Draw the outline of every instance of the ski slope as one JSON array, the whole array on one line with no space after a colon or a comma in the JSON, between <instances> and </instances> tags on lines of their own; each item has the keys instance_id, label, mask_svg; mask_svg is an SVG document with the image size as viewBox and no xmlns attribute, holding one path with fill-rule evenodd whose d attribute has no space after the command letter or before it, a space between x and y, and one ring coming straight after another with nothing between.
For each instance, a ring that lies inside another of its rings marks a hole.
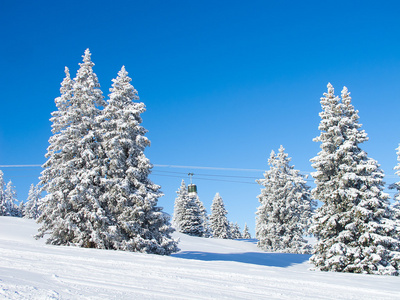
<instances>
[{"instance_id":1,"label":"ski slope","mask_svg":"<svg viewBox=\"0 0 400 300\"><path fill-rule=\"evenodd\" d=\"M138 253L46 245L44 239L36 240L31 237L36 233L38 225L32 220L8 217L0 217L0 298L5 299L400 299L400 277L394 277L309 271L308 255L266 253L258 250L253 241L239 241L198 238L175 233L175 237L180 239L180 252L168 257Z\"/></svg>"}]
</instances>

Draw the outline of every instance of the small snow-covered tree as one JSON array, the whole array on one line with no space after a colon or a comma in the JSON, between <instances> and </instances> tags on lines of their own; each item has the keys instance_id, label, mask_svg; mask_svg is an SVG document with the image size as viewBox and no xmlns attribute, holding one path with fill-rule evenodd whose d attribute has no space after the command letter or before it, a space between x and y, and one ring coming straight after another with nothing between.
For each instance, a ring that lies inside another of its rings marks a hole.
<instances>
[{"instance_id":1,"label":"small snow-covered tree","mask_svg":"<svg viewBox=\"0 0 400 300\"><path fill-rule=\"evenodd\" d=\"M199 207L199 209L202 221L203 227L203 231L204 229L202 236L205 237L210 237L211 235L211 230L210 226L209 217L207 213L207 211L203 203L200 199L197 193L193 194L189 193L189 197L193 199L198 207Z\"/></svg>"},{"instance_id":2,"label":"small snow-covered tree","mask_svg":"<svg viewBox=\"0 0 400 300\"><path fill-rule=\"evenodd\" d=\"M264 187L258 197L261 204L257 211L256 226L256 238L259 240L257 246L267 251L294 253L310 253L311 247L303 237L306 231L310 221L314 202L310 198L310 191L303 176L289 164L291 160L284 151L285 149L281 146L277 155L272 151L268 162L271 170L265 171L264 178L256 181Z\"/></svg>"},{"instance_id":3,"label":"small snow-covered tree","mask_svg":"<svg viewBox=\"0 0 400 300\"><path fill-rule=\"evenodd\" d=\"M174 231L169 222L170 217L162 211L162 207L157 206L158 198L164 195L159 191L160 187L153 183L149 178L152 166L149 160L144 153L145 148L150 145L150 141L145 137L146 129L140 125L142 121L141 115L145 110L144 102L138 102L137 90L131 85L131 79L123 66L117 77L113 82L109 97L108 104L96 121L101 124L101 137L104 154L104 161L99 165L103 166L106 177L101 182L101 195L99 200L100 204L107 212L111 221L106 238L113 249L125 250L167 255L177 251L177 242L171 238L170 234Z\"/></svg>"},{"instance_id":4,"label":"small snow-covered tree","mask_svg":"<svg viewBox=\"0 0 400 300\"><path fill-rule=\"evenodd\" d=\"M230 237L229 222L226 216L227 214L223 200L219 193L216 193L211 206L210 225L211 229L212 237L216 238L229 239Z\"/></svg>"},{"instance_id":5,"label":"small snow-covered tree","mask_svg":"<svg viewBox=\"0 0 400 300\"><path fill-rule=\"evenodd\" d=\"M234 222L230 222L230 238L233 239L241 239L242 237L240 229L240 227L237 222L233 223Z\"/></svg>"},{"instance_id":6,"label":"small snow-covered tree","mask_svg":"<svg viewBox=\"0 0 400 300\"><path fill-rule=\"evenodd\" d=\"M177 231L190 235L200 237L204 236L204 225L203 214L197 202L196 201L197 197L189 196L185 182L182 180L181 186L177 192L178 196L175 201L175 206L173 223Z\"/></svg>"},{"instance_id":7,"label":"small snow-covered tree","mask_svg":"<svg viewBox=\"0 0 400 300\"><path fill-rule=\"evenodd\" d=\"M246 223L245 224L242 234L242 238L245 239L251 239L251 236L249 232L249 229Z\"/></svg>"},{"instance_id":8,"label":"small snow-covered tree","mask_svg":"<svg viewBox=\"0 0 400 300\"><path fill-rule=\"evenodd\" d=\"M7 210L6 204L5 201L4 192L5 186L4 175L2 171L0 169L0 216L4 216Z\"/></svg>"},{"instance_id":9,"label":"small snow-covered tree","mask_svg":"<svg viewBox=\"0 0 400 300\"><path fill-rule=\"evenodd\" d=\"M39 204L41 196L40 195L40 187L35 185L31 184L30 189L28 195L27 201L24 207L24 218L34 219L36 220L39 216L40 215Z\"/></svg>"},{"instance_id":10,"label":"small snow-covered tree","mask_svg":"<svg viewBox=\"0 0 400 300\"><path fill-rule=\"evenodd\" d=\"M100 109L105 103L96 74L92 71L94 64L91 60L91 54L87 48L83 57L83 61L74 80L70 79L68 68L60 90L61 96L55 99L58 111L52 114L52 129L53 135L49 140L50 144L46 156L48 160L43 166L40 185L45 189L46 195L41 202L40 209L42 213L38 219L41 224L37 237L42 237L48 233L47 243L59 245L75 245L85 247L109 248L106 226L112 225L112 221L108 218L107 213L99 202L101 192L101 182L104 177L104 171L101 159L104 155L99 134L99 125L96 121L96 117L100 115Z\"/></svg>"},{"instance_id":11,"label":"small snow-covered tree","mask_svg":"<svg viewBox=\"0 0 400 300\"><path fill-rule=\"evenodd\" d=\"M396 189L398 191L397 192L394 196L394 204L392 205L393 217L398 224L397 225L397 229L398 227L400 232L400 181L399 181L389 186L391 187L388 188L392 189ZM400 144L398 148L396 148L397 152L397 159L398 163L394 168L394 170L398 170L394 173L399 176L400 176Z\"/></svg>"},{"instance_id":12,"label":"small snow-covered tree","mask_svg":"<svg viewBox=\"0 0 400 300\"><path fill-rule=\"evenodd\" d=\"M14 186L13 185L11 179L6 185L4 190L3 191L4 183L3 174L0 170L0 185L2 186L0 194L1 199L0 197L1 202L0 203L0 216L22 217L22 213L20 210L19 204L16 195L16 191Z\"/></svg>"},{"instance_id":13,"label":"small snow-covered tree","mask_svg":"<svg viewBox=\"0 0 400 300\"><path fill-rule=\"evenodd\" d=\"M311 231L317 238L317 242L314 248L314 254L310 259L317 270L390 275L398 275L400 262L400 243L397 237L396 223L391 219L393 214L389 206L388 196L384 191L383 172L376 161L368 157L367 153L361 149L359 145L368 140L367 135L358 122L358 113L351 103L351 98L347 88L343 88L341 101L334 93L332 85L328 83L328 91L321 99L322 113L319 128L322 134L313 140L321 143L321 151L311 161L313 167L317 170L313 174L316 186L312 192L313 197L320 200L323 204L316 212L314 216L314 221Z\"/></svg>"},{"instance_id":14,"label":"small snow-covered tree","mask_svg":"<svg viewBox=\"0 0 400 300\"><path fill-rule=\"evenodd\" d=\"M175 200L174 207L174 211L172 224L177 231L180 231L180 225L184 218L185 212L185 204L188 200L189 202L187 187L184 181L185 180L182 180L181 185L177 192L177 196Z\"/></svg>"},{"instance_id":15,"label":"small snow-covered tree","mask_svg":"<svg viewBox=\"0 0 400 300\"><path fill-rule=\"evenodd\" d=\"M13 185L11 180L7 183L6 188L4 194L6 203L9 203L10 210L9 211L9 216L17 217L21 217L22 213L19 208L20 206L17 199L17 193L14 185Z\"/></svg>"},{"instance_id":16,"label":"small snow-covered tree","mask_svg":"<svg viewBox=\"0 0 400 300\"><path fill-rule=\"evenodd\" d=\"M22 201L20 201L18 207L18 217L24 217L25 207L25 203Z\"/></svg>"}]
</instances>

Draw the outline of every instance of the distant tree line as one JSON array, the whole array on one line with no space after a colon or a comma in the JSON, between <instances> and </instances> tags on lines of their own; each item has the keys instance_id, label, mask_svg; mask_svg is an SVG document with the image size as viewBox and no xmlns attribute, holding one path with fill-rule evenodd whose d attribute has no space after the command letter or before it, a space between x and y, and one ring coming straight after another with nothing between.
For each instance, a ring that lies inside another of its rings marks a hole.
<instances>
[{"instance_id":1,"label":"distant tree line","mask_svg":"<svg viewBox=\"0 0 400 300\"><path fill-rule=\"evenodd\" d=\"M247 224L246 223L242 233L238 224L228 221L227 214L224 203L219 193L216 193L211 206L211 213L209 216L196 192L190 192L183 179L181 185L177 193L177 198L175 199L173 223L174 226L177 231L193 236L202 237L209 237L227 239L250 239L251 237Z\"/></svg>"}]
</instances>

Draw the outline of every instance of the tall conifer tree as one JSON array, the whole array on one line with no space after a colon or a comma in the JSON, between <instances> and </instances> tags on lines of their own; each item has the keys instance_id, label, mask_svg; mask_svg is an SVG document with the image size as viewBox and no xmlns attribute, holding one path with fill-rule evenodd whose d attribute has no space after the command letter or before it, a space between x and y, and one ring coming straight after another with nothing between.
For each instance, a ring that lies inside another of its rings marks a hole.
<instances>
[{"instance_id":1,"label":"tall conifer tree","mask_svg":"<svg viewBox=\"0 0 400 300\"><path fill-rule=\"evenodd\" d=\"M105 177L102 183L102 194L100 198L101 205L105 208L112 223L112 230L108 234L112 248L117 249L167 255L178 250L176 243L170 236L173 230L169 222L169 216L163 212L161 207L157 206L158 198L162 196L159 186L155 184L148 178L151 172L152 166L149 160L144 154L145 148L151 144L144 134L148 131L141 126L142 120L141 115L145 110L144 102L138 102L137 90L131 85L131 79L123 66L117 77L113 82L109 97L108 104L96 121L101 124L101 135L104 152L104 160L102 164L105 169Z\"/></svg>"},{"instance_id":2,"label":"tall conifer tree","mask_svg":"<svg viewBox=\"0 0 400 300\"><path fill-rule=\"evenodd\" d=\"M222 198L219 193L216 193L212 203L211 208L210 225L211 229L212 237L216 238L229 239L230 237L229 222L226 216L228 212L225 208L224 202L223 202Z\"/></svg>"},{"instance_id":3,"label":"tall conifer tree","mask_svg":"<svg viewBox=\"0 0 400 300\"><path fill-rule=\"evenodd\" d=\"M316 157L311 160L316 171L312 174L315 180L316 187L312 192L314 198L320 200L323 204L316 212L311 230L318 240L315 246L314 253L310 260L318 270L331 271L393 275L398 275L400 258L399 248L400 244L396 236L396 226L391 218L392 214L389 205L388 196L384 191L383 172L376 161L368 157L366 152L361 149L358 145L368 140L366 133L358 122L358 111L354 110L348 90L344 88L342 92L342 99L334 95L333 85L328 84L328 91L321 99L322 113L319 128L322 134L313 140L321 143L321 150Z\"/></svg>"},{"instance_id":4,"label":"tall conifer tree","mask_svg":"<svg viewBox=\"0 0 400 300\"><path fill-rule=\"evenodd\" d=\"M46 155L48 159L44 166L40 182L47 194L42 201L40 209L42 213L38 220L42 224L39 230L38 238L49 233L48 243L60 245L76 245L84 247L109 248L105 235L104 228L110 221L99 202L99 198L101 194L101 182L103 175L102 162L100 158L104 156L101 146L101 140L98 134L99 126L95 118L100 115L100 109L105 103L96 74L92 71L94 64L91 60L91 55L88 48L75 78L72 82L67 68L66 75L61 87L61 96L55 99L58 110L51 117L53 136L49 139L50 144Z\"/></svg>"},{"instance_id":5,"label":"tall conifer tree","mask_svg":"<svg viewBox=\"0 0 400 300\"><path fill-rule=\"evenodd\" d=\"M266 171L263 179L256 181L264 187L258 197L261 204L257 211L256 226L256 237L259 239L258 246L267 251L294 253L310 253L311 247L303 237L311 220L311 215L314 204L310 197L310 192L303 175L299 174L299 171L294 169L294 167L289 165L291 159L284 151L285 149L281 146L277 155L272 151L268 162L270 166L270 170Z\"/></svg>"}]
</instances>

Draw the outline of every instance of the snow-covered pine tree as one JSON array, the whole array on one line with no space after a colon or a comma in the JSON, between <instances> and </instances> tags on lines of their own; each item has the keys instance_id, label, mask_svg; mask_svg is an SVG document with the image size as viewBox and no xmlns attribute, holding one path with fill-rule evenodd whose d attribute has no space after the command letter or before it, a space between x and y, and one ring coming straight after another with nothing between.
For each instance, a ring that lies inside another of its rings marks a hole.
<instances>
[{"instance_id":1,"label":"snow-covered pine tree","mask_svg":"<svg viewBox=\"0 0 400 300\"><path fill-rule=\"evenodd\" d=\"M196 201L197 197L189 196L185 182L182 180L181 186L177 192L178 196L175 201L174 216L173 223L177 231L193 236L197 236L200 237L204 236L204 227L203 214Z\"/></svg>"},{"instance_id":2,"label":"snow-covered pine tree","mask_svg":"<svg viewBox=\"0 0 400 300\"><path fill-rule=\"evenodd\" d=\"M162 211L162 207L157 206L158 198L164 195L159 191L160 187L153 183L149 178L152 166L148 158L144 154L145 148L150 145L150 141L145 137L146 129L141 126L142 120L141 115L145 110L144 102L135 102L138 98L137 91L131 84L131 79L123 66L117 77L113 82L109 97L108 104L96 121L101 124L101 135L105 158L104 162L106 178L102 182L102 194L99 201L101 206L105 208L111 221L107 235L107 244L112 245L113 249L168 255L178 250L176 241L171 238L170 234L174 231L169 222L170 217Z\"/></svg>"},{"instance_id":3,"label":"snow-covered pine tree","mask_svg":"<svg viewBox=\"0 0 400 300\"><path fill-rule=\"evenodd\" d=\"M391 189L395 189L398 191L397 192L394 196L394 203L392 206L393 217L396 221L397 223L397 227L400 232L400 181L397 182L393 184L391 184L389 188ZM400 143L397 149L396 147L397 153L396 151L398 164L394 167L394 170L398 170L394 173L399 176L400 176ZM400 240L400 235L399 238Z\"/></svg>"},{"instance_id":4,"label":"snow-covered pine tree","mask_svg":"<svg viewBox=\"0 0 400 300\"><path fill-rule=\"evenodd\" d=\"M22 213L20 210L20 204L18 203L16 191L14 186L13 185L11 180L10 180L5 187L1 196L2 196L2 200L0 204L0 214L1 216L22 217ZM4 185L3 173L0 173L0 183L3 187Z\"/></svg>"},{"instance_id":5,"label":"snow-covered pine tree","mask_svg":"<svg viewBox=\"0 0 400 300\"><path fill-rule=\"evenodd\" d=\"M18 207L18 217L24 217L25 207L25 203L22 201L20 201Z\"/></svg>"},{"instance_id":6,"label":"snow-covered pine tree","mask_svg":"<svg viewBox=\"0 0 400 300\"><path fill-rule=\"evenodd\" d=\"M99 125L96 121L96 117L100 114L100 109L105 103L96 74L92 71L94 64L91 60L91 54L87 48L84 55L75 79L71 81L67 67L66 76L60 90L61 96L55 99L58 111L52 114L52 129L53 135L49 140L50 145L46 156L48 160L43 166L40 184L47 193L41 202L40 209L42 213L38 220L41 225L37 237L49 236L47 243L59 245L75 245L84 247L109 248L106 228L112 223L106 215L106 211L100 205L99 200L101 193L101 182L104 177L104 172L101 159L104 155L101 146L101 140L99 136Z\"/></svg>"},{"instance_id":7,"label":"snow-covered pine tree","mask_svg":"<svg viewBox=\"0 0 400 300\"><path fill-rule=\"evenodd\" d=\"M0 216L11 216L18 217L22 216L22 214L19 209L17 202L15 189L10 180L6 186L3 173L0 169Z\"/></svg>"},{"instance_id":8,"label":"snow-covered pine tree","mask_svg":"<svg viewBox=\"0 0 400 300\"><path fill-rule=\"evenodd\" d=\"M180 226L184 218L185 212L185 202L189 201L188 193L186 184L185 184L184 180L182 180L181 185L177 192L177 196L175 200L174 207L173 221L172 222L173 226L176 230L180 232Z\"/></svg>"},{"instance_id":9,"label":"snow-covered pine tree","mask_svg":"<svg viewBox=\"0 0 400 300\"><path fill-rule=\"evenodd\" d=\"M242 233L242 238L245 239L251 239L251 236L249 232L249 228L248 227L246 222Z\"/></svg>"},{"instance_id":10,"label":"snow-covered pine tree","mask_svg":"<svg viewBox=\"0 0 400 300\"><path fill-rule=\"evenodd\" d=\"M229 229L230 227L230 238L233 239L241 239L242 237L240 230L240 227L237 222L233 223L234 222L230 222Z\"/></svg>"},{"instance_id":11,"label":"snow-covered pine tree","mask_svg":"<svg viewBox=\"0 0 400 300\"><path fill-rule=\"evenodd\" d=\"M214 238L230 239L229 221L226 216L227 215L227 211L225 208L223 200L219 193L216 193L211 206L210 224L212 236Z\"/></svg>"},{"instance_id":12,"label":"snow-covered pine tree","mask_svg":"<svg viewBox=\"0 0 400 300\"><path fill-rule=\"evenodd\" d=\"M268 162L270 169L263 174L265 178L256 181L264 187L258 197L261 204L256 212L257 216L256 221L256 238L259 240L257 246L267 251L293 253L311 253L311 247L303 237L306 231L310 221L315 202L310 199L310 189L307 185L303 175L299 174L299 171L289 164L291 160L281 145L277 155L272 151Z\"/></svg>"},{"instance_id":13,"label":"snow-covered pine tree","mask_svg":"<svg viewBox=\"0 0 400 300\"><path fill-rule=\"evenodd\" d=\"M8 211L5 200L4 194L5 186L4 175L2 171L0 169L0 216L5 216L7 211Z\"/></svg>"},{"instance_id":14,"label":"snow-covered pine tree","mask_svg":"<svg viewBox=\"0 0 400 300\"><path fill-rule=\"evenodd\" d=\"M333 86L328 83L328 91L321 99L322 112L320 113L321 119L319 127L321 134L313 140L321 143L321 151L311 161L313 167L317 170L313 174L316 186L312 192L313 197L320 200L323 204L316 212L314 216L314 223L310 231L317 237L317 242L314 248L314 254L310 259L317 270L390 275L398 275L400 262L400 243L396 236L396 228L389 205L388 196L384 191L383 172L376 161L368 157L366 152L358 146L369 138L358 122L358 111L354 110L347 88L342 90L342 100L335 96Z\"/></svg>"},{"instance_id":15,"label":"snow-covered pine tree","mask_svg":"<svg viewBox=\"0 0 400 300\"><path fill-rule=\"evenodd\" d=\"M196 192L194 195L189 193L189 197L193 199L198 207L199 207L199 209L202 221L203 227L203 237L210 237L211 235L211 230L209 222L209 217L207 213L207 211L203 203L200 199Z\"/></svg>"},{"instance_id":16,"label":"snow-covered pine tree","mask_svg":"<svg viewBox=\"0 0 400 300\"><path fill-rule=\"evenodd\" d=\"M23 214L24 218L34 219L36 220L39 216L40 215L39 204L41 196L40 195L40 187L35 185L31 184L30 189L28 195L27 201L24 207L24 212Z\"/></svg>"}]
</instances>

